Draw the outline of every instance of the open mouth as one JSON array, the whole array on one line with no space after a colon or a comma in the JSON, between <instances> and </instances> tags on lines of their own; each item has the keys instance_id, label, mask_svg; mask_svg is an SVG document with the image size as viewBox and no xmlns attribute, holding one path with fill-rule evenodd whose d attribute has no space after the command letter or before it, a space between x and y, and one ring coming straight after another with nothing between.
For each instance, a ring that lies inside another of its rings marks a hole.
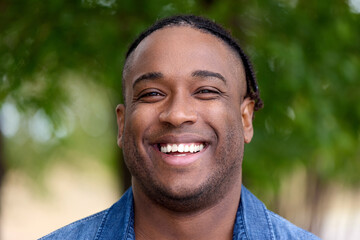
<instances>
[{"instance_id":1,"label":"open mouth","mask_svg":"<svg viewBox=\"0 0 360 240\"><path fill-rule=\"evenodd\" d=\"M201 151L206 147L206 143L180 143L176 144L172 143L160 143L162 144L157 144L158 150L163 153L168 154L174 155L185 154L197 153Z\"/></svg>"}]
</instances>

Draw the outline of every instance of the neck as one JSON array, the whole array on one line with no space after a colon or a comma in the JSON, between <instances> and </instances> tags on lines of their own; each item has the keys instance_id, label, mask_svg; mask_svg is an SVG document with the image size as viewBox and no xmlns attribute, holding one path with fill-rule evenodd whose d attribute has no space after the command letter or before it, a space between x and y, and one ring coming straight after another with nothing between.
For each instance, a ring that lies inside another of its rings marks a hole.
<instances>
[{"instance_id":1,"label":"neck","mask_svg":"<svg viewBox=\"0 0 360 240\"><path fill-rule=\"evenodd\" d=\"M240 199L241 187L241 178L238 184L234 185L220 201L213 205L196 212L182 213L171 211L155 203L144 194L136 184L133 184L133 189L135 209L135 231L136 239L140 240L145 239L200 239L232 239L234 223Z\"/></svg>"}]
</instances>

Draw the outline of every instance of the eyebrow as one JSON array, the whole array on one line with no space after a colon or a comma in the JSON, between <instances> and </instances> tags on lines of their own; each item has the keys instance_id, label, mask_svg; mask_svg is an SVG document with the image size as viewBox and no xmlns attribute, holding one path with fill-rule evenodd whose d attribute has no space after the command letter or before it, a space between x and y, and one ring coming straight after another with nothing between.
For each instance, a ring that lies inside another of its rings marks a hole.
<instances>
[{"instance_id":1,"label":"eyebrow","mask_svg":"<svg viewBox=\"0 0 360 240\"><path fill-rule=\"evenodd\" d=\"M226 80L224 76L219 73L209 71L205 70L196 70L198 71L194 71L192 74L193 77L203 77L201 78L213 77L217 78L221 80L226 84Z\"/></svg>"},{"instance_id":2,"label":"eyebrow","mask_svg":"<svg viewBox=\"0 0 360 240\"><path fill-rule=\"evenodd\" d=\"M159 72L148 72L150 73L146 73L140 76L135 80L133 84L133 89L135 85L142 81L148 80L152 80L159 79L163 77L163 74Z\"/></svg>"},{"instance_id":3,"label":"eyebrow","mask_svg":"<svg viewBox=\"0 0 360 240\"><path fill-rule=\"evenodd\" d=\"M226 80L224 76L219 73L214 72L206 70L195 70L197 71L192 72L191 76L194 77L199 77L206 78L211 77L219 79L225 83L226 85ZM142 75L137 78L136 79L133 84L133 89L135 86L135 85L142 81L150 80L154 80L159 79L164 77L164 75L160 72L150 72Z\"/></svg>"}]
</instances>

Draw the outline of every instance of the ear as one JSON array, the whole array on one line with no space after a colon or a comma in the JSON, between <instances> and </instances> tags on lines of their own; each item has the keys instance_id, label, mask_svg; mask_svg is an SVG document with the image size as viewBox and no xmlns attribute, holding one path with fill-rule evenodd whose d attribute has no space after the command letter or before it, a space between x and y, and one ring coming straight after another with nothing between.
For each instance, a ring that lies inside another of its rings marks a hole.
<instances>
[{"instance_id":1,"label":"ear","mask_svg":"<svg viewBox=\"0 0 360 240\"><path fill-rule=\"evenodd\" d=\"M255 102L249 98L245 98L242 103L241 106L242 122L243 126L244 138L245 143L250 143L251 140L253 136L253 124L252 124L254 108L254 104Z\"/></svg>"},{"instance_id":2,"label":"ear","mask_svg":"<svg viewBox=\"0 0 360 240\"><path fill-rule=\"evenodd\" d=\"M117 143L120 148L122 147L122 140L124 127L125 113L125 106L123 104L119 104L116 108L117 122L118 128L118 132Z\"/></svg>"}]
</instances>

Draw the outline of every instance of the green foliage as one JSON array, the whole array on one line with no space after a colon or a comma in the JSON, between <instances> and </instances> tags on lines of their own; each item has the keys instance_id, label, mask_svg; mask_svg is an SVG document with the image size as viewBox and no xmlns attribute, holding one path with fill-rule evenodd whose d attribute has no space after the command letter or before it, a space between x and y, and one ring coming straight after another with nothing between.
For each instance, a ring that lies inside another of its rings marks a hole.
<instances>
[{"instance_id":1,"label":"green foliage","mask_svg":"<svg viewBox=\"0 0 360 240\"><path fill-rule=\"evenodd\" d=\"M112 91L109 95L113 108L121 99L121 71L125 52L132 39L158 18L179 13L189 13L205 15L228 27L244 46L254 62L265 108L255 115L255 136L252 143L246 147L244 163L244 181L260 191L276 189L281 179L299 165L304 166L323 181L339 181L351 184L358 184L360 180L360 106L357 102L360 91L360 46L360 14L351 10L345 0L324 1L271 0L267 1L236 1L228 0L178 1L111 0L39 1L3 0L0 5L0 105L9 99L25 112L41 109L55 122L62 121L60 107L69 104L68 86L64 86L64 75L69 72L80 74L85 79Z\"/></svg>"},{"instance_id":2,"label":"green foliage","mask_svg":"<svg viewBox=\"0 0 360 240\"><path fill-rule=\"evenodd\" d=\"M360 130L359 126L360 118L360 109L356 103L360 92L360 64L358 39L360 39L360 30L359 14L350 13L348 6L342 1L334 1L330 4L324 1L317 1L313 3L300 2L293 8L282 5L260 6L262 18L256 25L256 34L249 37L253 52L253 57L256 67L265 104L265 110L257 115L255 130L255 144L249 147L249 153L252 157L246 165L256 173L256 164L251 164L252 158L266 169L275 169L261 175L265 178L279 180L278 176L284 174L298 164L304 165L322 181L338 181L354 184L359 183L360 157Z\"/></svg>"}]
</instances>

